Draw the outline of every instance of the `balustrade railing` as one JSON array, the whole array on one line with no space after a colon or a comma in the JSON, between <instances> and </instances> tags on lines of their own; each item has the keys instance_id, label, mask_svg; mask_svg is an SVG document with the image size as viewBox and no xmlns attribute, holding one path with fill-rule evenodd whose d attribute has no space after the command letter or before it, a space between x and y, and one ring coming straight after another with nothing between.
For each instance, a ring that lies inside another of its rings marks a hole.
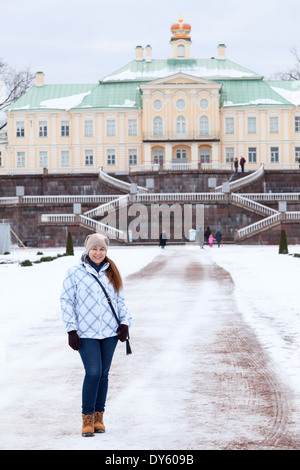
<instances>
[{"instance_id":1,"label":"balustrade railing","mask_svg":"<svg viewBox=\"0 0 300 470\"><path fill-rule=\"evenodd\" d=\"M236 193L232 193L231 196L231 200L232 202L254 211L260 213L268 215L273 215L278 213L279 212L269 207L252 200L252 199L242 196L241 195Z\"/></svg>"},{"instance_id":2,"label":"balustrade railing","mask_svg":"<svg viewBox=\"0 0 300 470\"><path fill-rule=\"evenodd\" d=\"M230 190L231 191L235 191L240 189L243 187L253 183L262 177L264 173L264 165L262 164L260 168L252 173L248 174L248 175L231 182L229 182ZM222 189L222 185L221 185L217 187L216 186L215 191L221 191Z\"/></svg>"},{"instance_id":3,"label":"balustrade railing","mask_svg":"<svg viewBox=\"0 0 300 470\"><path fill-rule=\"evenodd\" d=\"M101 169L100 168L99 175L100 179L122 190L124 190L128 192L130 191L131 183L126 182L113 177L114 176L109 175L106 173ZM147 188L139 186L137 186L138 191L143 192L147 192L148 190Z\"/></svg>"},{"instance_id":4,"label":"balustrade railing","mask_svg":"<svg viewBox=\"0 0 300 470\"><path fill-rule=\"evenodd\" d=\"M216 193L210 192L212 193L156 193L140 194L136 195L136 201L139 202L167 202L165 201L172 202L176 201L183 202L188 202L197 201L201 202L210 201L221 201L225 200L225 193Z\"/></svg>"},{"instance_id":5,"label":"balustrade railing","mask_svg":"<svg viewBox=\"0 0 300 470\"><path fill-rule=\"evenodd\" d=\"M85 212L85 216L92 217L90 218L104 215L104 213L108 213L112 210L123 207L127 205L129 200L129 195L125 195L125 196L118 197L111 201L101 205L89 211Z\"/></svg>"},{"instance_id":6,"label":"balustrade railing","mask_svg":"<svg viewBox=\"0 0 300 470\"><path fill-rule=\"evenodd\" d=\"M143 132L143 141L171 141L194 140L199 140L203 141L214 140L220 140L220 132L218 131L203 132L203 133L195 131L182 132L174 131L163 132L163 130L155 132Z\"/></svg>"},{"instance_id":7,"label":"balustrade railing","mask_svg":"<svg viewBox=\"0 0 300 470\"><path fill-rule=\"evenodd\" d=\"M90 227L97 232L103 232L112 238L116 239L125 240L126 236L125 232L97 221L88 217L81 215L80 214L79 219L81 223Z\"/></svg>"},{"instance_id":8,"label":"balustrade railing","mask_svg":"<svg viewBox=\"0 0 300 470\"><path fill-rule=\"evenodd\" d=\"M278 213L272 215L257 222L247 226L237 231L237 239L239 239L243 238L247 236L251 236L278 223L280 223L281 219L281 215L282 214Z\"/></svg>"}]
</instances>

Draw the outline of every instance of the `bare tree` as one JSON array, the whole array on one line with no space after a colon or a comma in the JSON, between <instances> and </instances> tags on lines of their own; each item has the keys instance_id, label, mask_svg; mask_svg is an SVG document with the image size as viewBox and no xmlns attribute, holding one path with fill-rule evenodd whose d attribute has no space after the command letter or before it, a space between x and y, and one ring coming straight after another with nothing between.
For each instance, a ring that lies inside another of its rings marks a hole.
<instances>
[{"instance_id":1,"label":"bare tree","mask_svg":"<svg viewBox=\"0 0 300 470\"><path fill-rule=\"evenodd\" d=\"M19 71L10 66L6 63L0 59L0 80L4 89L1 94L0 105L0 110L1 114L12 104L24 94L33 83L34 76L29 69ZM0 119L0 131L7 125L5 118Z\"/></svg>"},{"instance_id":2,"label":"bare tree","mask_svg":"<svg viewBox=\"0 0 300 470\"><path fill-rule=\"evenodd\" d=\"M279 72L274 75L274 78L277 78L281 80L300 80L300 56L295 46L290 51L294 57L295 59L295 65L290 69L285 72Z\"/></svg>"}]
</instances>

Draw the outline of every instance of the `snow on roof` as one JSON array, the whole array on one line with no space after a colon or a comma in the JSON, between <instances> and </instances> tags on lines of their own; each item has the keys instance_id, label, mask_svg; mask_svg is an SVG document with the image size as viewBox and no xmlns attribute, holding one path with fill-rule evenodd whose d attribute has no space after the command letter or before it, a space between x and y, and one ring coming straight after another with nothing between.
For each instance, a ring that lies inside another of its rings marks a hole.
<instances>
[{"instance_id":1,"label":"snow on roof","mask_svg":"<svg viewBox=\"0 0 300 470\"><path fill-rule=\"evenodd\" d=\"M290 90L284 88L276 87L271 86L272 89L286 100L296 106L300 105L300 88L295 90L290 89Z\"/></svg>"},{"instance_id":2,"label":"snow on roof","mask_svg":"<svg viewBox=\"0 0 300 470\"><path fill-rule=\"evenodd\" d=\"M85 97L91 93L91 91L86 92L78 94L75 95L52 99L41 101L40 106L41 108L54 109L61 109L68 110L75 107L80 105Z\"/></svg>"},{"instance_id":3,"label":"snow on roof","mask_svg":"<svg viewBox=\"0 0 300 470\"><path fill-rule=\"evenodd\" d=\"M125 99L124 104L110 104L109 107L134 107L136 106L136 102L129 99Z\"/></svg>"},{"instance_id":4,"label":"snow on roof","mask_svg":"<svg viewBox=\"0 0 300 470\"><path fill-rule=\"evenodd\" d=\"M220 60L212 58L213 59L177 60L165 60L155 59L150 62L137 61L133 61L100 80L103 82L122 81L149 81L153 79L157 79L166 77L176 73L181 72L198 77L233 78L261 78L259 75L229 60Z\"/></svg>"},{"instance_id":5,"label":"snow on roof","mask_svg":"<svg viewBox=\"0 0 300 470\"><path fill-rule=\"evenodd\" d=\"M242 103L234 103L231 101L224 101L223 106L223 107L242 106L261 105L280 105L283 103L272 99L268 99L260 98L262 99L257 99Z\"/></svg>"},{"instance_id":6,"label":"snow on roof","mask_svg":"<svg viewBox=\"0 0 300 470\"><path fill-rule=\"evenodd\" d=\"M175 72L167 67L163 69L158 70L154 73L153 71L132 71L128 69L118 73L116 73L103 79L103 82L114 80L114 81L135 80L145 80L155 78L163 78L171 75ZM242 72L238 70L234 69L218 69L202 67L189 67L191 68L184 67L184 73L190 74L199 77L228 77L232 78L251 77L254 75L250 72Z\"/></svg>"}]
</instances>

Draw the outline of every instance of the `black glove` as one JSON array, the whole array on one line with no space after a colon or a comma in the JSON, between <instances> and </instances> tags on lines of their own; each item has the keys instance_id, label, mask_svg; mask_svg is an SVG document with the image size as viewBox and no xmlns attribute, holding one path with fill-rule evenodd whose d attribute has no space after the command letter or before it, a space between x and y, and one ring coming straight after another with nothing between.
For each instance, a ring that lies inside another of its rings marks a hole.
<instances>
[{"instance_id":1,"label":"black glove","mask_svg":"<svg viewBox=\"0 0 300 470\"><path fill-rule=\"evenodd\" d=\"M118 339L122 342L123 342L127 339L128 335L128 326L124 324L122 324L118 327L117 331L118 335Z\"/></svg>"},{"instance_id":2,"label":"black glove","mask_svg":"<svg viewBox=\"0 0 300 470\"><path fill-rule=\"evenodd\" d=\"M80 339L76 331L75 330L68 332L68 341L69 345L73 350L78 351L80 348L80 343L81 345Z\"/></svg>"}]
</instances>

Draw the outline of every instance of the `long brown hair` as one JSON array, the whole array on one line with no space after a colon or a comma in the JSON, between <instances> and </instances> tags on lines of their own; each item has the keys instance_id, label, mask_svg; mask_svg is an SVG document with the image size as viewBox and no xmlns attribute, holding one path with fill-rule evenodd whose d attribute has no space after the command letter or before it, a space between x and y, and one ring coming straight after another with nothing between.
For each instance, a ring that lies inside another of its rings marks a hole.
<instances>
[{"instance_id":1,"label":"long brown hair","mask_svg":"<svg viewBox=\"0 0 300 470\"><path fill-rule=\"evenodd\" d=\"M110 265L106 272L109 282L111 283L118 294L123 287L123 283L122 278L118 269L116 265L111 259L106 256L105 259Z\"/></svg>"}]
</instances>

